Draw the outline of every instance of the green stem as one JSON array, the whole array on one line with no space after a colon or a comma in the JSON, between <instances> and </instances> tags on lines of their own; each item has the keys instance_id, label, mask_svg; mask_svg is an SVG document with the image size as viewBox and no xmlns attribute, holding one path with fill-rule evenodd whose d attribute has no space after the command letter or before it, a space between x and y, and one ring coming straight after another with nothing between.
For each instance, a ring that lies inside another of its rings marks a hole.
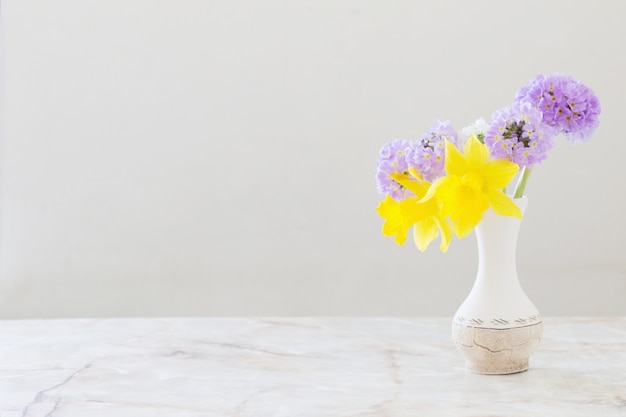
<instances>
[{"instance_id":1,"label":"green stem","mask_svg":"<svg viewBox=\"0 0 626 417\"><path fill-rule=\"evenodd\" d=\"M513 198L521 198L524 194L525 187L531 172L531 169L528 167L524 167L520 175L517 185L516 185Z\"/></svg>"}]
</instances>

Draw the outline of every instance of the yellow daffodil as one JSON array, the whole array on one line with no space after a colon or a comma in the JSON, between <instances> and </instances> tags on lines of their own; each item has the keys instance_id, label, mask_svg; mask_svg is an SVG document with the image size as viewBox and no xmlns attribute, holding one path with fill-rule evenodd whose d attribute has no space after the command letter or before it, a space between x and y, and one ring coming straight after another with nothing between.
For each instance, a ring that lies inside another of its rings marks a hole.
<instances>
[{"instance_id":1,"label":"yellow daffodil","mask_svg":"<svg viewBox=\"0 0 626 417\"><path fill-rule=\"evenodd\" d=\"M414 169L410 169L413 179L407 175L399 173L393 174L393 179L409 190L415 195L397 201L387 195L377 208L378 213L385 219L382 232L385 236L395 236L395 242L401 246L405 243L409 229L413 226L413 235L416 246L422 251L426 250L429 244L441 233L441 242L440 249L446 253L452 234L452 230L449 224L441 215L437 202L433 200L419 202L426 194L430 184L422 181L419 175Z\"/></svg>"},{"instance_id":2,"label":"yellow daffodil","mask_svg":"<svg viewBox=\"0 0 626 417\"><path fill-rule=\"evenodd\" d=\"M521 218L521 212L517 205L502 191L518 172L519 168L517 164L504 159L490 160L488 148L478 140L475 135L466 142L463 155L451 142L446 141L445 148L445 170L447 175L436 180L431 186L421 202L430 201L434 199L440 203L442 217L450 219L455 233L460 238L469 234L480 221L485 211L491 207L496 214Z\"/></svg>"}]
</instances>

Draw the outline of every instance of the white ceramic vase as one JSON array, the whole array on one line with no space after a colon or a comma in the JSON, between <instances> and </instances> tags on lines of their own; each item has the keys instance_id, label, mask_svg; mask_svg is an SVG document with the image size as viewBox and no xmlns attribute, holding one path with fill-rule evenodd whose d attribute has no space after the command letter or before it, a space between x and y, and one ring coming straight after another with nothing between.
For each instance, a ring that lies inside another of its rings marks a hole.
<instances>
[{"instance_id":1,"label":"white ceramic vase","mask_svg":"<svg viewBox=\"0 0 626 417\"><path fill-rule=\"evenodd\" d=\"M453 340L458 350L465 356L467 369L479 374L508 374L528 370L528 360L539 344L542 333L542 320L537 309L524 292L519 282L516 266L516 250L518 233L521 221L512 217L496 215L491 209L485 213L483 218L475 230L478 244L479 262L478 271L473 288L454 316L452 328ZM527 196L514 200L524 214L528 203Z\"/></svg>"}]
</instances>

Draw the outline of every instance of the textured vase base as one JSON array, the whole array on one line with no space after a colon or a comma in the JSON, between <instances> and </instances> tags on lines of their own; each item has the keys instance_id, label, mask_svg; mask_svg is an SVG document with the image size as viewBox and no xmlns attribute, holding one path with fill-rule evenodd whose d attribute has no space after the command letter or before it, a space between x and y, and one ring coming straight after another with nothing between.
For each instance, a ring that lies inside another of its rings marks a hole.
<instances>
[{"instance_id":1,"label":"textured vase base","mask_svg":"<svg viewBox=\"0 0 626 417\"><path fill-rule=\"evenodd\" d=\"M457 348L464 356L466 360L466 368L474 373L496 375L510 374L525 371L529 366L529 358L536 349L540 342L544 324L540 323L528 326L506 329L490 329L464 326L454 322L452 327L453 339Z\"/></svg>"},{"instance_id":2,"label":"textured vase base","mask_svg":"<svg viewBox=\"0 0 626 417\"><path fill-rule=\"evenodd\" d=\"M466 369L467 369L474 373L488 375L501 375L512 374L526 371L529 367L529 362L527 361L520 363L513 364L507 363L487 363L483 362L475 363L477 362L466 361Z\"/></svg>"}]
</instances>

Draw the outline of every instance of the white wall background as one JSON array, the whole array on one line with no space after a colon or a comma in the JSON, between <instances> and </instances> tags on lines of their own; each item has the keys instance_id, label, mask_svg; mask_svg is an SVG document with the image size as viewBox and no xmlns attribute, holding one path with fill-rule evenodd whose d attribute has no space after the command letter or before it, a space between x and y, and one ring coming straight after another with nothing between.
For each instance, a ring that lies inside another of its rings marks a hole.
<instances>
[{"instance_id":1,"label":"white wall background","mask_svg":"<svg viewBox=\"0 0 626 417\"><path fill-rule=\"evenodd\" d=\"M591 143L571 147L562 140L543 165L534 170L527 192L531 200L519 240L518 267L522 284L544 315L625 315L626 307L626 259L622 253L626 226L624 113L626 100L626 3L615 1L360 1L307 1L3 0L1 13L4 57L1 170L0 247L0 318L30 317L196 315L452 315L470 289L476 269L476 245L473 237L455 241L445 256L434 247L422 255L412 244L401 248L381 235L374 175L378 150L387 139L418 139L434 118L449 119L458 129L509 104L518 88L538 73L565 72L593 87L603 106L600 127Z\"/></svg>"}]
</instances>

